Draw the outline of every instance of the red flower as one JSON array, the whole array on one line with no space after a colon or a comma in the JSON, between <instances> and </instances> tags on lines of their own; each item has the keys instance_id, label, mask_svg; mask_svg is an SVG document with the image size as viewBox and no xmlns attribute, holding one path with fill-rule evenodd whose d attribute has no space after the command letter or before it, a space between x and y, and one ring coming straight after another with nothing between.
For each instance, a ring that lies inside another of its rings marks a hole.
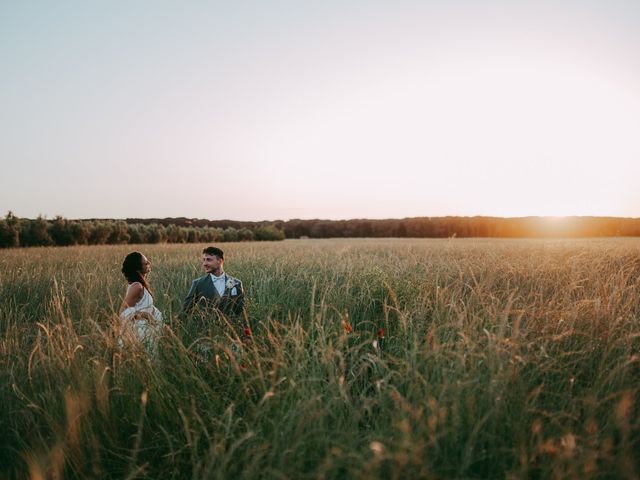
<instances>
[{"instance_id":1,"label":"red flower","mask_svg":"<svg viewBox=\"0 0 640 480\"><path fill-rule=\"evenodd\" d=\"M385 333L383 328L379 328L377 332L378 339L379 338L384 338L384 333Z\"/></svg>"},{"instance_id":2,"label":"red flower","mask_svg":"<svg viewBox=\"0 0 640 480\"><path fill-rule=\"evenodd\" d=\"M244 335L247 337L251 337L251 329L248 327L247 326L244 330Z\"/></svg>"},{"instance_id":3,"label":"red flower","mask_svg":"<svg viewBox=\"0 0 640 480\"><path fill-rule=\"evenodd\" d=\"M352 332L353 330L353 329L352 325L348 322L344 321L343 324L343 326L344 330L347 334Z\"/></svg>"}]
</instances>

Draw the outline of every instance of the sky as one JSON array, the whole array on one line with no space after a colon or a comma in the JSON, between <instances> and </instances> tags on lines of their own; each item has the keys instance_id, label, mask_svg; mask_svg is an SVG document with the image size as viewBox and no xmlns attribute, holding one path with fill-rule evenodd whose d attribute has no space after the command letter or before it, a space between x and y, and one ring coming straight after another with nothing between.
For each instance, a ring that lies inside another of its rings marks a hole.
<instances>
[{"instance_id":1,"label":"sky","mask_svg":"<svg viewBox=\"0 0 640 480\"><path fill-rule=\"evenodd\" d=\"M10 210L19 217L113 218L186 217L241 220L383 218L456 215L467 216L591 215L640 217L640 2L613 0L593 1L267 1L6 1L0 2L0 216Z\"/></svg>"}]
</instances>

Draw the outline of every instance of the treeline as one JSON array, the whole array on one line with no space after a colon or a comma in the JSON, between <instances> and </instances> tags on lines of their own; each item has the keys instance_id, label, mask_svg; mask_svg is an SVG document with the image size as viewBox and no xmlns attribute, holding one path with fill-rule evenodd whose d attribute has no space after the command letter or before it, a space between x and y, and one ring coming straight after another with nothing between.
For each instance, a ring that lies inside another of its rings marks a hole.
<instances>
[{"instance_id":1,"label":"treeline","mask_svg":"<svg viewBox=\"0 0 640 480\"><path fill-rule=\"evenodd\" d=\"M640 236L640 218L598 217L527 217L513 218L491 217L451 217L423 217L399 219L370 220L362 219L334 221L328 220L292 220L285 222L273 222L276 227L283 230L287 238L298 238L306 236L312 238L351 237L401 237L424 238L473 237L521 238L562 237L599 237L622 236Z\"/></svg>"},{"instance_id":2,"label":"treeline","mask_svg":"<svg viewBox=\"0 0 640 480\"><path fill-rule=\"evenodd\" d=\"M24 246L123 244L154 243L191 243L266 240L281 240L285 238L384 237L442 238L453 237L503 237L507 238L530 237L579 237L640 236L640 218L596 217L568 217L564 218L538 217L505 218L497 217L425 217L377 220L356 219L350 220L301 220L249 222L228 220L214 220L179 218L114 220L106 219L68 220L59 216L51 220L40 217L33 219L18 218L9 212L4 219L0 219L0 248Z\"/></svg>"},{"instance_id":3,"label":"treeline","mask_svg":"<svg viewBox=\"0 0 640 480\"><path fill-rule=\"evenodd\" d=\"M116 244L166 243L214 243L235 241L270 240L284 240L285 233L272 225L261 225L253 228L245 227L238 228L230 227L225 228L210 226L185 226L174 224L144 223L132 223L122 220L69 220L59 216L52 220L41 217L34 219L19 218L9 212L4 219L0 219L0 248L15 247L45 246L93 245Z\"/></svg>"},{"instance_id":4,"label":"treeline","mask_svg":"<svg viewBox=\"0 0 640 480\"><path fill-rule=\"evenodd\" d=\"M527 237L589 237L612 236L640 236L640 218L602 217L523 217L515 218L493 217L449 217L417 217L413 218L372 220L364 219L338 220L306 220L294 219L286 221L279 220L271 222L248 222L228 220L214 220L181 218L147 219L126 219L130 223L189 226L204 226L239 229L270 225L284 232L286 238L383 237L441 238L454 237L504 237L508 238Z\"/></svg>"}]
</instances>

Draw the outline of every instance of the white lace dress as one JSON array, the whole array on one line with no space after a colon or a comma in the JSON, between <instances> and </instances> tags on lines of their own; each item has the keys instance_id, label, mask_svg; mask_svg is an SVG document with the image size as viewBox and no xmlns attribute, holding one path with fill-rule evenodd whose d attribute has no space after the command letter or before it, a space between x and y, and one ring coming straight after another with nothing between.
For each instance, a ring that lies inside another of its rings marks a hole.
<instances>
[{"instance_id":1,"label":"white lace dress","mask_svg":"<svg viewBox=\"0 0 640 480\"><path fill-rule=\"evenodd\" d=\"M155 352L159 338L162 332L163 322L162 313L153 305L153 298L150 294L147 289L143 287L143 294L141 298L134 306L125 308L120 315L123 335L132 337L140 342L151 352Z\"/></svg>"}]
</instances>

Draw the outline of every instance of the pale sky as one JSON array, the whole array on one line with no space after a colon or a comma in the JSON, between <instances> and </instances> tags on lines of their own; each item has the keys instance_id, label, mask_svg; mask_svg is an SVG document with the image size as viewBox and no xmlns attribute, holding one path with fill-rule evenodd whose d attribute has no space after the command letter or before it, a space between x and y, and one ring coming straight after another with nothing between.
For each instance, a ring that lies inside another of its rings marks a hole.
<instances>
[{"instance_id":1,"label":"pale sky","mask_svg":"<svg viewBox=\"0 0 640 480\"><path fill-rule=\"evenodd\" d=\"M212 219L263 220L299 218L392 218L453 215L525 216L530 215L596 215L640 217L640 3L636 1L348 1L59 1L0 1L0 216L11 210L20 217L63 215L68 218L195 217Z\"/></svg>"}]
</instances>

